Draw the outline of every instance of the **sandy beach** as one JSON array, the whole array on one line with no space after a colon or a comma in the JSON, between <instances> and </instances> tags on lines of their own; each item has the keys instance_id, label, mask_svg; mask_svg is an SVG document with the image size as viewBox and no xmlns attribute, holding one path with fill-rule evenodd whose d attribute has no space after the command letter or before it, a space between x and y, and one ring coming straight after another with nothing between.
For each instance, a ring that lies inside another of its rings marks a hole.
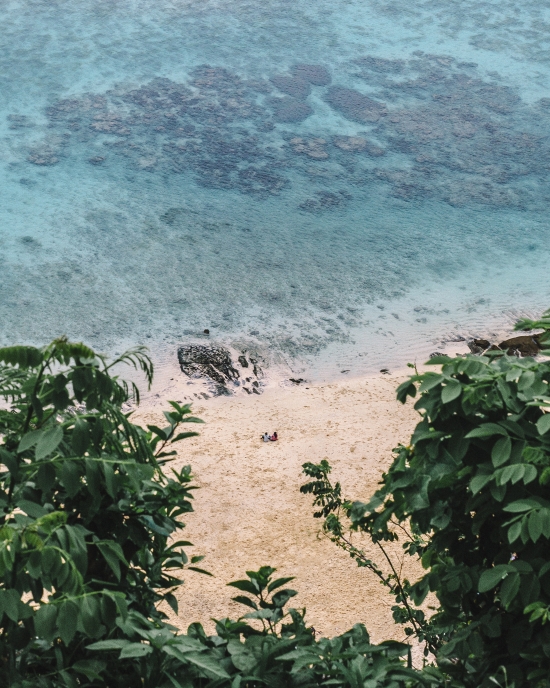
<instances>
[{"instance_id":1,"label":"sandy beach","mask_svg":"<svg viewBox=\"0 0 550 688\"><path fill-rule=\"evenodd\" d=\"M391 450L400 442L407 441L419 417L410 404L404 407L395 400L395 389L406 373L343 380L329 384L269 388L262 396L212 398L193 404L194 413L206 422L198 427L201 436L181 442L175 467L190 463L198 489L195 494L195 513L187 516L185 536L195 544L193 553L206 555L202 564L214 577L188 572L178 593L179 617L173 620L183 629L196 620L213 630L212 618L237 617L247 609L231 601L234 589L226 587L227 582L243 577L245 571L265 565L275 566L281 575L296 575L292 585L298 592L293 607L307 607L307 619L320 634L329 636L343 632L357 622L365 623L375 642L390 637L403 640L402 630L394 626L391 616L392 598L369 570L359 569L353 561L320 533L320 521L314 518L310 495L302 495L298 490L306 480L301 467L305 461L318 462L326 457L333 466L333 479L341 482L345 496L366 500L376 488L377 481L391 461ZM167 399L181 399L185 382L177 378L170 388L144 401L134 416L141 423L159 422L162 409L167 409ZM261 432L277 431L281 440L267 443L260 441ZM365 550L382 565L381 552L365 541ZM406 561L403 570L413 578L420 570ZM392 550L397 561L403 558L399 545Z\"/></svg>"}]
</instances>

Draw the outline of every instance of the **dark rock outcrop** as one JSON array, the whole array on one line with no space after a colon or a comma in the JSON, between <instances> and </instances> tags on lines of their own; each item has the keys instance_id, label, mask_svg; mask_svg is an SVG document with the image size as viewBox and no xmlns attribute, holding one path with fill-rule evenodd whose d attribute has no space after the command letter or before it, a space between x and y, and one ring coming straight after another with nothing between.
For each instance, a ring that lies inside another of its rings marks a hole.
<instances>
[{"instance_id":1,"label":"dark rock outcrop","mask_svg":"<svg viewBox=\"0 0 550 688\"><path fill-rule=\"evenodd\" d=\"M226 349L216 346L198 345L192 344L179 347L177 351L178 359L182 371L187 375L194 378L204 377L209 379L224 387L239 376L238 371L233 367L230 353Z\"/></svg>"},{"instance_id":2,"label":"dark rock outcrop","mask_svg":"<svg viewBox=\"0 0 550 688\"><path fill-rule=\"evenodd\" d=\"M541 350L540 340L541 334L535 335L521 335L504 340L498 344L493 344L485 339L474 339L468 342L468 347L473 354L482 354L488 351L502 351L509 355L522 356L520 357L536 356Z\"/></svg>"}]
</instances>

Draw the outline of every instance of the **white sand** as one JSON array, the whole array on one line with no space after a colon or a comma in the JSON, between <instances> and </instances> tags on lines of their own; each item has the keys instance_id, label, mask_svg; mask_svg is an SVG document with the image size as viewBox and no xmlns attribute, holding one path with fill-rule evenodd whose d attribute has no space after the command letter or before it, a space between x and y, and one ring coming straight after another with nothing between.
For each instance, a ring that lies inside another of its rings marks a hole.
<instances>
[{"instance_id":1,"label":"white sand","mask_svg":"<svg viewBox=\"0 0 550 688\"><path fill-rule=\"evenodd\" d=\"M340 634L357 622L365 622L374 642L390 637L403 640L402 630L393 624L390 610L393 600L370 571L358 568L348 555L320 534L320 521L312 516L311 496L300 494L299 487L307 480L300 468L305 461L317 462L326 457L332 465L334 479L341 481L345 496L366 500L374 491L381 474L391 461L391 450L399 442L407 442L418 418L410 403L404 407L395 400L395 390L404 375L384 375L316 386L269 389L261 396L218 398L195 403L193 411L207 423L198 427L201 436L181 442L176 467L190 462L199 489L195 494L195 513L187 515L185 537L195 543L194 553L207 555L202 565L215 575L214 579L189 571L178 594L180 605L178 624L183 628L195 620L213 629L210 618L237 617L248 610L230 599L237 592L225 583L243 577L245 571L267 564L276 567L281 575L296 575L292 585L299 593L292 606L307 608L307 618L322 635ZM141 422L158 422L168 399L182 398L185 383L176 381L170 389L144 403L134 417ZM260 442L261 432L278 430L280 440L275 443ZM382 565L382 556L375 546L365 541L366 551ZM408 560L404 569L414 578L420 569ZM397 561L403 556L399 545L392 550Z\"/></svg>"}]
</instances>

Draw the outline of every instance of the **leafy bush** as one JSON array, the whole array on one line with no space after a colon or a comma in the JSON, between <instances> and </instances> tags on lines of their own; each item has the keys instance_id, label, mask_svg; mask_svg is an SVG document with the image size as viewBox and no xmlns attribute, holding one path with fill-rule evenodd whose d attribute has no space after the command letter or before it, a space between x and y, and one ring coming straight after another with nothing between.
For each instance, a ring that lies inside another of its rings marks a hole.
<instances>
[{"instance_id":1,"label":"leafy bush","mask_svg":"<svg viewBox=\"0 0 550 688\"><path fill-rule=\"evenodd\" d=\"M393 462L375 495L367 503L347 501L341 494L341 486L331 484L329 463L303 465L311 480L301 491L314 494L327 534L352 557L378 575L395 596L394 619L408 624L408 632L426 643L426 654L434 653L440 668L452 685L478 687L487 685L550 687L550 551L550 363L529 358L521 359L496 352L482 356L438 357L428 363L442 367L440 371L414 375L397 389L400 402L419 395L415 407L422 416L409 445L396 448ZM369 534L385 555L384 542L405 538L404 550L419 559L427 572L414 585L400 579L394 566L387 575L354 544L347 534L347 526ZM538 321L522 321L517 328L543 328L542 344L550 344L550 310ZM420 608L430 591L436 595L439 605L428 621Z\"/></svg>"},{"instance_id":2,"label":"leafy bush","mask_svg":"<svg viewBox=\"0 0 550 688\"><path fill-rule=\"evenodd\" d=\"M162 470L175 454L173 444L197 433L180 431L182 424L201 422L190 414L190 407L171 402L166 428L136 426L122 409L132 394L139 401L138 390L115 377L113 367L126 363L142 370L150 384L153 372L151 362L139 348L110 363L90 349L62 338L43 349L22 346L0 349L0 483L0 685L15 688L185 688L217 687L238 688L306 686L410 686L418 684L416 673L402 665L409 647L393 642L372 646L365 628L359 625L338 638L317 640L304 622L304 612L285 609L295 592L283 587L290 579L273 579L274 569L265 567L230 585L245 593L234 598L247 607L248 613L238 621L218 620L216 635L208 636L200 624L192 624L184 635L168 624L158 604L165 601L177 612L174 589L183 582L174 574L197 563L200 557L188 558L183 549L191 543L172 540L184 526L179 517L192 510L189 466L166 475Z\"/></svg>"},{"instance_id":3,"label":"leafy bush","mask_svg":"<svg viewBox=\"0 0 550 688\"><path fill-rule=\"evenodd\" d=\"M170 543L171 536L184 527L178 517L192 510L189 466L166 477L160 467L174 454L173 443L197 433L177 431L182 423L201 422L190 415L190 408L173 403L167 415L168 427L145 430L131 423L120 406L138 392L110 374L114 365L128 363L142 369L150 383L153 370L149 359L139 348L110 364L85 346L59 339L44 349L13 347L0 350L0 396L9 403L0 412L0 566L0 672L2 685L74 685L108 675L113 685L138 686L140 670L135 659L123 662L100 659L86 648L94 641L109 637L124 646L123 659L145 655L146 647L133 639L144 629L156 628L164 616L155 606L163 599L176 608L173 589L182 582L170 573L186 566L185 541Z\"/></svg>"}]
</instances>

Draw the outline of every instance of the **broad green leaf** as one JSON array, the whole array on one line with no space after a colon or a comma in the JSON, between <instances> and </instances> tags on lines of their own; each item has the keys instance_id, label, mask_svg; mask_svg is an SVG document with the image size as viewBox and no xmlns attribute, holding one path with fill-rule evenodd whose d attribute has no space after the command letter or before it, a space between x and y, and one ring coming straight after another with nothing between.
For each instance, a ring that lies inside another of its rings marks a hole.
<instances>
[{"instance_id":1,"label":"broad green leaf","mask_svg":"<svg viewBox=\"0 0 550 688\"><path fill-rule=\"evenodd\" d=\"M501 602L505 608L508 608L516 596L519 591L521 583L521 578L519 573L510 573L506 578L501 586L499 594Z\"/></svg>"},{"instance_id":2,"label":"broad green leaf","mask_svg":"<svg viewBox=\"0 0 550 688\"><path fill-rule=\"evenodd\" d=\"M508 530L508 540L510 544L516 541L519 537L521 533L522 527L522 523L520 519L510 526Z\"/></svg>"},{"instance_id":3,"label":"broad green leaf","mask_svg":"<svg viewBox=\"0 0 550 688\"><path fill-rule=\"evenodd\" d=\"M468 438L477 438L490 437L496 435L508 435L507 431L499 425L494 423L485 423L469 432L465 437Z\"/></svg>"},{"instance_id":4,"label":"broad green leaf","mask_svg":"<svg viewBox=\"0 0 550 688\"><path fill-rule=\"evenodd\" d=\"M27 432L21 439L19 443L17 451L21 453L34 446L35 446L39 439L42 434L42 430L32 430L34 431Z\"/></svg>"},{"instance_id":5,"label":"broad green leaf","mask_svg":"<svg viewBox=\"0 0 550 688\"><path fill-rule=\"evenodd\" d=\"M273 581L269 584L267 589L269 593L295 579L294 575L293 577L285 577L277 579Z\"/></svg>"},{"instance_id":6,"label":"broad green leaf","mask_svg":"<svg viewBox=\"0 0 550 688\"><path fill-rule=\"evenodd\" d=\"M206 675L215 678L221 678L226 679L231 678L227 672L216 659L206 654L193 653L186 653L185 658L188 662L203 670Z\"/></svg>"},{"instance_id":7,"label":"broad green leaf","mask_svg":"<svg viewBox=\"0 0 550 688\"><path fill-rule=\"evenodd\" d=\"M540 435L546 434L550 429L550 413L546 413L538 419L537 424L537 429Z\"/></svg>"},{"instance_id":8,"label":"broad green leaf","mask_svg":"<svg viewBox=\"0 0 550 688\"><path fill-rule=\"evenodd\" d=\"M443 404L449 403L455 399L459 397L462 391L462 386L459 381L451 380L446 382L441 391L441 399Z\"/></svg>"},{"instance_id":9,"label":"broad green leaf","mask_svg":"<svg viewBox=\"0 0 550 688\"><path fill-rule=\"evenodd\" d=\"M530 537L532 541L536 543L540 537L543 531L543 517L538 511L534 511L529 515L528 528Z\"/></svg>"},{"instance_id":10,"label":"broad green leaf","mask_svg":"<svg viewBox=\"0 0 550 688\"><path fill-rule=\"evenodd\" d=\"M58 610L56 605L52 603L48 603L42 605L35 614L34 619L34 623L35 631L38 636L47 640L51 641L55 635L57 614Z\"/></svg>"},{"instance_id":11,"label":"broad green leaf","mask_svg":"<svg viewBox=\"0 0 550 688\"><path fill-rule=\"evenodd\" d=\"M36 445L35 452L36 460L40 460L53 453L63 439L63 430L61 426L57 425L42 432Z\"/></svg>"},{"instance_id":12,"label":"broad green leaf","mask_svg":"<svg viewBox=\"0 0 550 688\"><path fill-rule=\"evenodd\" d=\"M147 644L141 643L130 643L122 648L120 655L120 659L136 657L141 657L151 653L153 650L152 646Z\"/></svg>"},{"instance_id":13,"label":"broad green leaf","mask_svg":"<svg viewBox=\"0 0 550 688\"><path fill-rule=\"evenodd\" d=\"M278 607L283 607L287 603L289 599L298 594L296 591L291 589L284 589L274 594L272 598L273 603Z\"/></svg>"},{"instance_id":14,"label":"broad green leaf","mask_svg":"<svg viewBox=\"0 0 550 688\"><path fill-rule=\"evenodd\" d=\"M67 600L59 605L57 620L58 635L67 646L70 643L74 637L77 628L78 614L79 609L77 604L71 600Z\"/></svg>"},{"instance_id":15,"label":"broad green leaf","mask_svg":"<svg viewBox=\"0 0 550 688\"><path fill-rule=\"evenodd\" d=\"M473 478L470 482L469 486L472 493L476 494L484 487L494 478L492 474L487 475L478 475Z\"/></svg>"},{"instance_id":16,"label":"broad green leaf","mask_svg":"<svg viewBox=\"0 0 550 688\"><path fill-rule=\"evenodd\" d=\"M519 513L527 511L541 506L540 502L536 500L532 499L521 499L513 502L503 507L503 511L514 513Z\"/></svg>"},{"instance_id":17,"label":"broad green leaf","mask_svg":"<svg viewBox=\"0 0 550 688\"><path fill-rule=\"evenodd\" d=\"M90 681L96 680L100 681L102 680L101 673L106 668L107 664L104 662L97 660L80 660L71 665L72 670L85 676Z\"/></svg>"},{"instance_id":18,"label":"broad green leaf","mask_svg":"<svg viewBox=\"0 0 550 688\"><path fill-rule=\"evenodd\" d=\"M127 567L128 563L125 558L121 547L115 540L107 540L103 541L99 541L95 543L98 548L118 580L120 580L121 573L120 568L120 563Z\"/></svg>"},{"instance_id":19,"label":"broad green leaf","mask_svg":"<svg viewBox=\"0 0 550 688\"><path fill-rule=\"evenodd\" d=\"M256 583L252 581L246 580L240 580L238 581L231 582L227 584L227 585L249 593L253 595L257 595L259 593L259 589Z\"/></svg>"},{"instance_id":20,"label":"broad green leaf","mask_svg":"<svg viewBox=\"0 0 550 688\"><path fill-rule=\"evenodd\" d=\"M25 513L33 518L38 519L48 514L48 511L44 507L37 503L27 500L21 500L17 502L17 506Z\"/></svg>"},{"instance_id":21,"label":"broad green leaf","mask_svg":"<svg viewBox=\"0 0 550 688\"><path fill-rule=\"evenodd\" d=\"M106 640L97 642L90 645L85 648L89 650L103 651L118 650L122 649L131 643L131 641L123 639L115 639L111 640Z\"/></svg>"},{"instance_id":22,"label":"broad green leaf","mask_svg":"<svg viewBox=\"0 0 550 688\"><path fill-rule=\"evenodd\" d=\"M0 589L0 620L1 618L1 614L5 613L12 621L17 622L19 619L19 607L20 597L15 589Z\"/></svg>"},{"instance_id":23,"label":"broad green leaf","mask_svg":"<svg viewBox=\"0 0 550 688\"><path fill-rule=\"evenodd\" d=\"M510 572L514 572L514 568L510 565L502 564L494 567L483 572L480 577L478 587L478 591L481 593L487 592L497 586L500 581L506 577Z\"/></svg>"},{"instance_id":24,"label":"broad green leaf","mask_svg":"<svg viewBox=\"0 0 550 688\"><path fill-rule=\"evenodd\" d=\"M491 456L492 462L495 467L498 467L507 462L511 455L512 443L510 437L501 437L495 444L492 451Z\"/></svg>"}]
</instances>

